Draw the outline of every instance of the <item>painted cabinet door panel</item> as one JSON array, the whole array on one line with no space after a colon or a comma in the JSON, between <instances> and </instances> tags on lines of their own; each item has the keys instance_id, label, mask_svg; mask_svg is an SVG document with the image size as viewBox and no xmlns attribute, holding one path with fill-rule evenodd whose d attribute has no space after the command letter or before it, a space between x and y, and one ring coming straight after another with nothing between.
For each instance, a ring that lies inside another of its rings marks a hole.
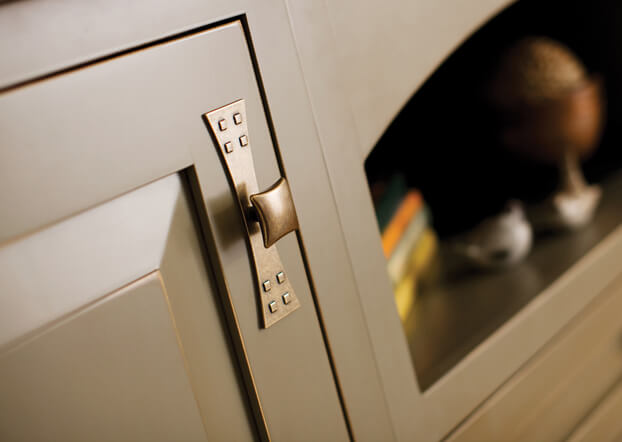
<instances>
[{"instance_id":1,"label":"painted cabinet door panel","mask_svg":"<svg viewBox=\"0 0 622 442\"><path fill-rule=\"evenodd\" d=\"M294 286L302 307L267 330L258 321L257 289L239 207L202 114L244 98L259 188L264 190L286 172L275 146L266 99L262 98L245 31L239 20L226 24L118 56L103 59L87 67L72 70L0 95L0 132L3 159L0 177L0 206L14 208L0 219L0 258L3 262L1 331L7 355L25 343L24 350L37 347L39 338L59 343L58 320L77 330L89 326L87 306L97 312L117 299L134 299L132 292L101 298L143 278L160 284L159 306L165 299L171 315L157 314L158 333L179 340L179 349L168 348L169 353L180 352L187 374L177 373L179 385L189 381L207 437L216 440L243 440L254 437L276 440L345 440L350 438L335 379L320 324L299 235L290 234L276 244L288 278ZM137 314L152 315L155 295L129 309ZM85 343L66 349L67 364L79 354L93 356ZM292 183L294 202L305 210L309 196L299 194L300 184ZM116 370L131 377L142 370L119 357L109 363L128 363L128 371ZM100 321L114 328L116 310L111 307ZM92 339L102 339L113 349L118 343L104 331ZM18 391L2 398L3 409L19 398ZM190 392L181 399L190 407ZM309 162L311 174L319 163ZM234 347L238 362L230 358ZM134 327L128 318L127 332ZM306 219L301 217L302 235Z\"/></svg>"},{"instance_id":2,"label":"painted cabinet door panel","mask_svg":"<svg viewBox=\"0 0 622 442\"><path fill-rule=\"evenodd\" d=\"M254 440L253 421L220 309L214 282L208 275L189 201L178 175L172 175L0 248L0 298L2 305L0 325L0 433L2 440L136 440ZM236 426L228 423L231 416L236 416Z\"/></svg>"},{"instance_id":3,"label":"painted cabinet door panel","mask_svg":"<svg viewBox=\"0 0 622 442\"><path fill-rule=\"evenodd\" d=\"M206 435L185 369L159 275L155 272L99 300L46 330L41 335L3 354L0 366L2 398L0 432L6 441L60 440L69 441L104 441L108 440L163 441L179 438L190 441L206 441Z\"/></svg>"}]
</instances>

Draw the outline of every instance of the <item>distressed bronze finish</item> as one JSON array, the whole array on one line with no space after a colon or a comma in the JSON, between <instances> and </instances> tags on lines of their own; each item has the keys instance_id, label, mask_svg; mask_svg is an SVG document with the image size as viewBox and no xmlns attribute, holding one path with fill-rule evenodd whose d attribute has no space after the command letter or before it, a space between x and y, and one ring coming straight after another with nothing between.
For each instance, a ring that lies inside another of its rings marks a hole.
<instances>
[{"instance_id":1,"label":"distressed bronze finish","mask_svg":"<svg viewBox=\"0 0 622 442\"><path fill-rule=\"evenodd\" d=\"M285 178L280 178L275 184L265 191L257 194L251 195L250 200L256 211L263 235L265 248L271 247L274 243L287 234L298 229L298 221L293 202L289 186Z\"/></svg>"},{"instance_id":2,"label":"distressed bronze finish","mask_svg":"<svg viewBox=\"0 0 622 442\"><path fill-rule=\"evenodd\" d=\"M274 243L289 232L298 229L298 222L289 187L286 180L282 178L265 192L259 192L254 166L250 138L248 133L245 103L243 99L204 114L206 120L216 143L216 147L224 162L231 182L235 190L241 214L245 222L247 237L255 267L256 284L263 325L266 329L301 306L287 276L280 284L275 276L281 272L287 274ZM270 281L269 290L264 289L265 281ZM282 296L288 293L286 305Z\"/></svg>"}]
</instances>

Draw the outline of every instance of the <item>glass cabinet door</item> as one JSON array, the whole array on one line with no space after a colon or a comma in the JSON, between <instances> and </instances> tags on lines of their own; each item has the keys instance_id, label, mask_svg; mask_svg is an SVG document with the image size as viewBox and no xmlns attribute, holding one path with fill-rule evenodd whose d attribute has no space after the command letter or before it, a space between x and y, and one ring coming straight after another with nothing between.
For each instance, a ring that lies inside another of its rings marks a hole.
<instances>
[{"instance_id":1,"label":"glass cabinet door","mask_svg":"<svg viewBox=\"0 0 622 442\"><path fill-rule=\"evenodd\" d=\"M449 44L448 36L460 27L429 29L424 38L415 38L421 28L411 25L422 18L421 11L383 5L376 15L372 7L361 10L355 32L344 24L352 19L348 9L339 5L313 6L295 2L292 15L303 67L308 82L330 178L378 368L398 440L438 440L443 439L591 303L621 272L622 241L619 173L602 182L605 196L592 224L578 234L544 238L537 243L525 261L505 272L472 272L452 275L447 272L448 262L440 263L439 276L429 285L418 289L409 313L400 318L386 258L365 164L376 162L395 170L415 169L433 177L447 194L466 185L466 181L456 180L446 170L459 168L476 148L477 140L467 144L461 140L472 101L460 100L450 87L453 79L465 89L473 86L462 80L467 69L457 69L452 77L444 65L438 75L446 79L445 88L425 88L426 104L402 119L397 106L407 106L412 93L415 101L424 81L462 40L468 38L467 30ZM381 155L372 148L385 129L392 129L399 124L402 130L383 145ZM379 16L388 16L410 28L394 31L392 20L376 23ZM481 59L460 55L464 67L475 65ZM455 15L439 6L436 18L444 20ZM374 29L389 26L382 35L369 30L364 21L368 19ZM424 163L425 152L437 153L436 163ZM466 213L455 215L469 218L468 201L462 201ZM441 254L448 249L448 241L440 239ZM335 14L344 26L334 31ZM492 9L477 18L482 22L493 13ZM354 43L335 40L335 32ZM377 60L386 58L393 62L377 64ZM309 15L319 18L311 24L307 19ZM496 164L483 161L485 167L494 168ZM470 196L475 201L482 195L475 193ZM385 49L377 58L373 52ZM436 120L430 121L432 108ZM449 137L454 144L443 143Z\"/></svg>"}]
</instances>

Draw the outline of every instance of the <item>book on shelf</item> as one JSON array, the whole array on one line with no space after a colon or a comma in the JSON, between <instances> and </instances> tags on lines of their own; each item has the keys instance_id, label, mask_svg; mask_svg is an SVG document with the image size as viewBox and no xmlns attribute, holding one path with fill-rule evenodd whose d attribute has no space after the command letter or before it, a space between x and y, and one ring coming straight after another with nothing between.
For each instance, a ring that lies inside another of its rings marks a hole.
<instances>
[{"instance_id":1,"label":"book on shelf","mask_svg":"<svg viewBox=\"0 0 622 442\"><path fill-rule=\"evenodd\" d=\"M408 191L408 188L404 176L400 174L396 174L387 182L381 181L372 185L372 196L374 200L378 224L381 232L384 231L388 224L399 207L404 197Z\"/></svg>"},{"instance_id":2,"label":"book on shelf","mask_svg":"<svg viewBox=\"0 0 622 442\"><path fill-rule=\"evenodd\" d=\"M419 191L414 189L407 192L386 227L382 232L382 244L385 257L389 258L404 235L409 225L418 215L422 208L422 198Z\"/></svg>"},{"instance_id":3,"label":"book on shelf","mask_svg":"<svg viewBox=\"0 0 622 442\"><path fill-rule=\"evenodd\" d=\"M412 218L405 228L390 254L387 258L387 267L390 278L394 285L398 283L403 275L407 272L407 268L410 261L412 253L416 245L429 225L428 217L428 210L424 207Z\"/></svg>"},{"instance_id":4,"label":"book on shelf","mask_svg":"<svg viewBox=\"0 0 622 442\"><path fill-rule=\"evenodd\" d=\"M413 268L408 274L404 276L400 282L394 287L394 299L398 314L402 322L404 322L412 310L414 304L416 293L417 275Z\"/></svg>"},{"instance_id":5,"label":"book on shelf","mask_svg":"<svg viewBox=\"0 0 622 442\"><path fill-rule=\"evenodd\" d=\"M372 192L376 205L376 212L381 232L382 246L384 254L387 259L387 268L389 276L394 288L394 296L398 314L403 322L410 313L415 303L417 283L425 273L435 254L437 247L436 235L432 229L429 210L425 205L421 193L416 189L407 189L403 176L397 175L387 182L381 183Z\"/></svg>"},{"instance_id":6,"label":"book on shelf","mask_svg":"<svg viewBox=\"0 0 622 442\"><path fill-rule=\"evenodd\" d=\"M408 258L400 274L390 275L392 281L394 286L394 297L400 319L404 322L414 305L417 289L417 283L426 276L436 253L438 244L436 236L433 230L429 227L424 229L421 236L413 247L408 256Z\"/></svg>"}]
</instances>

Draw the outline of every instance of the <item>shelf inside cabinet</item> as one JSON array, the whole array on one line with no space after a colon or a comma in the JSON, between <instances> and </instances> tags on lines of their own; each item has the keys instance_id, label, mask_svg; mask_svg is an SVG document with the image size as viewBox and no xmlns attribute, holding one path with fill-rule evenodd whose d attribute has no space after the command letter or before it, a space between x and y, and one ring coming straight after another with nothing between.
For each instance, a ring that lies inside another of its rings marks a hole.
<instances>
[{"instance_id":1,"label":"shelf inside cabinet","mask_svg":"<svg viewBox=\"0 0 622 442\"><path fill-rule=\"evenodd\" d=\"M389 185L397 176L404 179L407 190L420 192L427 215L428 228L440 239L436 260L429 275L426 269L413 271L416 290L414 305L402 320L419 386L425 391L450 371L471 352L544 292L593 248L605 239L622 221L622 84L617 80L622 72L622 58L618 56L617 43L622 35L617 24L622 11L604 0L563 2L557 0L545 3L527 0L514 3L464 41L412 95L365 160L365 169L377 215L385 212ZM538 235L528 256L517 265L498 271L478 271L458 262L450 250L451 240L470 231L484 219L499 214L510 200L520 200L527 209L542 202L557 190L560 180L560 169L554 164L534 160L503 147L502 122L490 100L491 86L498 61L513 43L527 36L547 36L567 46L585 66L586 70L601 77L605 86L606 108L604 130L594 154L582 162L582 169L588 182L601 184L603 198L592 222L581 230L562 234ZM405 299L399 289L406 278L403 273L388 271L398 298ZM397 262L388 247L384 251L390 264ZM384 248L385 228L378 221ZM389 266L393 271L400 266Z\"/></svg>"},{"instance_id":2,"label":"shelf inside cabinet","mask_svg":"<svg viewBox=\"0 0 622 442\"><path fill-rule=\"evenodd\" d=\"M460 267L447 251L448 244L441 241L438 266L438 276L434 283L419 288L415 307L403 323L418 381L422 391L430 387L470 352L519 311L532 301L622 223L622 173L618 172L601 183L603 190L603 200L591 224L579 231L552 235L538 236L528 257L518 265L504 270L489 272L478 272Z\"/></svg>"}]
</instances>

